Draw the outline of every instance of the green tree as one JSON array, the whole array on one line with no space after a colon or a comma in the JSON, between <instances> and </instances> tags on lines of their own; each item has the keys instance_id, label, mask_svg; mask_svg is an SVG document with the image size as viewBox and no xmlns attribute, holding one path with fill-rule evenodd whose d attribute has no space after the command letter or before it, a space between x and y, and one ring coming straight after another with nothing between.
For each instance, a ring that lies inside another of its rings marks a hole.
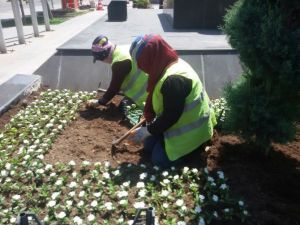
<instances>
[{"instance_id":1,"label":"green tree","mask_svg":"<svg viewBox=\"0 0 300 225\"><path fill-rule=\"evenodd\" d=\"M296 125L300 118L300 17L300 5L297 0L240 0L225 14L225 23L223 29L228 36L230 44L239 52L241 62L244 68L244 72L237 83L229 85L225 90L225 97L227 101L229 110L226 116L226 127L228 130L241 135L247 140L254 141L261 147L268 151L272 141L283 143L287 141L292 140L295 135Z\"/></svg>"}]
</instances>

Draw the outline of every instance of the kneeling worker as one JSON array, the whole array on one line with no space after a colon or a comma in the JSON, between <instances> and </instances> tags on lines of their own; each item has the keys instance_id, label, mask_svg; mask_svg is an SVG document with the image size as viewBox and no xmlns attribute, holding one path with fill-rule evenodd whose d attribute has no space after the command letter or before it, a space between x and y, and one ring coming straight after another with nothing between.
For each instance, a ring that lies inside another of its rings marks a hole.
<instances>
[{"instance_id":1,"label":"kneeling worker","mask_svg":"<svg viewBox=\"0 0 300 225\"><path fill-rule=\"evenodd\" d=\"M148 77L144 72L138 69L136 64L131 58L129 51L130 46L120 46L116 45L109 41L107 37L103 35L100 35L93 41L91 50L94 57L94 63L98 60L105 63L111 64L112 74L112 78L109 86L107 90L103 96L99 99L92 99L87 102L87 107L94 108L100 105L105 105L121 90L125 96L129 98L134 102L143 110L147 94L146 89Z\"/></svg>"},{"instance_id":2,"label":"kneeling worker","mask_svg":"<svg viewBox=\"0 0 300 225\"><path fill-rule=\"evenodd\" d=\"M144 116L147 122L147 127L137 128L129 138L132 141L137 143L144 142L144 150L151 152L152 163L162 167L168 167L174 165L189 153L193 151L210 139L213 135L213 128L216 124L216 121L213 109L210 105L210 101L197 74L188 63L178 57L176 51L172 48L158 35L146 35L142 37L137 37L131 46L130 51L133 60L136 60L139 68L147 73L149 77L147 87L148 96L144 110Z\"/></svg>"}]
</instances>

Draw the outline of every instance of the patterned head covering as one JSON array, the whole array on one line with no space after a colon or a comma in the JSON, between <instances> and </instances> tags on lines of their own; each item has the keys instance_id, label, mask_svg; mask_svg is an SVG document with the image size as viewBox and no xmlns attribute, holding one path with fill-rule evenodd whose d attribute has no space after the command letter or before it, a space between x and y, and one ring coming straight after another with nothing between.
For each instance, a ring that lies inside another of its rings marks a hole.
<instances>
[{"instance_id":1,"label":"patterned head covering","mask_svg":"<svg viewBox=\"0 0 300 225\"><path fill-rule=\"evenodd\" d=\"M154 35L149 35L139 36L135 39L131 45L130 52L132 59L136 61L138 68L142 70L148 74L148 80L147 89L148 95L145 106L144 111L144 116L147 122L150 122L154 119L155 115L152 104L152 96L154 88L157 83L163 75L163 71L172 64L178 61L178 56L176 52L161 36L153 34Z\"/></svg>"},{"instance_id":2,"label":"patterned head covering","mask_svg":"<svg viewBox=\"0 0 300 225\"><path fill-rule=\"evenodd\" d=\"M101 36L95 37L97 38L93 41L91 50L94 57L94 63L98 60L109 63L111 63L112 59L112 54L115 47L115 45L109 41L107 37L103 35L99 35Z\"/></svg>"}]
</instances>

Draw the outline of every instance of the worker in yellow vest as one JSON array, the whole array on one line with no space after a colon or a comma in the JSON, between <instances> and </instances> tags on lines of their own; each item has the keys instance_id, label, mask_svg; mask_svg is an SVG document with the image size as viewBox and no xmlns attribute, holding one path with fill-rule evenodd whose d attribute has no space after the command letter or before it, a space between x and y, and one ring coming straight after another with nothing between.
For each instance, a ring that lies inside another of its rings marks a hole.
<instances>
[{"instance_id":1,"label":"worker in yellow vest","mask_svg":"<svg viewBox=\"0 0 300 225\"><path fill-rule=\"evenodd\" d=\"M103 35L100 35L93 41L91 50L94 58L94 63L98 60L107 63L111 64L112 72L112 78L109 86L107 90L103 96L99 99L92 99L87 102L87 107L94 108L100 105L105 105L121 90L125 96L129 98L134 102L143 110L147 94L146 89L148 76L144 72L137 68L137 66L131 58L129 51L130 46L120 46L116 45L109 41L107 37Z\"/></svg>"},{"instance_id":2,"label":"worker in yellow vest","mask_svg":"<svg viewBox=\"0 0 300 225\"><path fill-rule=\"evenodd\" d=\"M144 142L144 149L151 152L153 163L159 166L166 167L172 166L186 155L196 149L202 144L212 138L213 134L213 128L216 124L214 112L210 105L210 101L197 74L188 63L178 57L176 51L169 46L159 35L144 35L136 38L131 45L130 52L132 59L137 61L137 66L149 75L147 89L148 94L144 111L144 116L147 122L147 126L138 128L133 133L128 139L137 143Z\"/></svg>"}]
</instances>

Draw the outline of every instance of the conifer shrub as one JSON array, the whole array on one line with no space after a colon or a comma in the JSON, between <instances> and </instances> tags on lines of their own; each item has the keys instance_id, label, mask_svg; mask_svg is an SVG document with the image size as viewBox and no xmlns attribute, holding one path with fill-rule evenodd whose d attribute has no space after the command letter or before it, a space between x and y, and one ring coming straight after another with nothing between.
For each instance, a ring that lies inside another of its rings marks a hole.
<instances>
[{"instance_id":1,"label":"conifer shrub","mask_svg":"<svg viewBox=\"0 0 300 225\"><path fill-rule=\"evenodd\" d=\"M297 124L300 118L300 21L299 16L300 12L300 8L297 0L268 0L264 1L256 0L239 0L227 12L223 29L227 35L230 43L239 53L244 72L238 82L228 85L225 89L225 96L229 109L226 115L226 130L239 134L249 141L253 141L261 147L268 150L272 141L277 142L284 143L294 138Z\"/></svg>"}]
</instances>

